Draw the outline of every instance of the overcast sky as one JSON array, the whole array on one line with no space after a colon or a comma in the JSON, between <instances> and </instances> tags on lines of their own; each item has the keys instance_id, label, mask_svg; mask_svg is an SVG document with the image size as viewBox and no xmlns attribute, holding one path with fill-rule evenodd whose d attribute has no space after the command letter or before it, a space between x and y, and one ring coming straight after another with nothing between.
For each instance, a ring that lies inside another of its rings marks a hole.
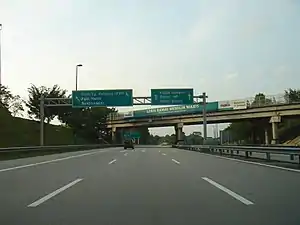
<instances>
[{"instance_id":1,"label":"overcast sky","mask_svg":"<svg viewBox=\"0 0 300 225\"><path fill-rule=\"evenodd\" d=\"M70 91L75 88L75 65L79 63L83 64L79 72L79 89L103 89L132 88L135 96L149 96L151 88L176 87L193 87L196 95L206 91L210 101L246 98L261 92L268 94L277 94L288 88L299 88L300 66L299 62L300 50L300 1L294 0L105 0L0 0L0 21L3 25L2 34L2 80L13 92L27 98L27 88L31 84L50 86L57 84ZM173 128L151 129L155 134L173 133ZM199 125L183 128L186 133L201 130Z\"/></svg>"}]
</instances>

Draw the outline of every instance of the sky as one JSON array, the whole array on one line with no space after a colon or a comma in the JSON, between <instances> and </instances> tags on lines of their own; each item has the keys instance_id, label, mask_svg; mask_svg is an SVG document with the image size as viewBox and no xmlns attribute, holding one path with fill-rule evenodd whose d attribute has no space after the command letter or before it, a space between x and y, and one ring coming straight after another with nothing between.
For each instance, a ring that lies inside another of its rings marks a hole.
<instances>
[{"instance_id":1,"label":"sky","mask_svg":"<svg viewBox=\"0 0 300 225\"><path fill-rule=\"evenodd\" d=\"M299 88L300 59L300 0L146 0L0 0L0 23L4 24L1 32L2 66L2 83L10 88L15 93L27 99L27 88L32 84L50 86L57 84L71 92L75 87L75 66L80 63L84 65L79 70L79 89L85 90L118 89L134 89L134 96L150 96L150 88L177 88L181 87L194 88L194 95L206 92L208 96L208 101L238 99L251 97L260 92L270 95L281 94L286 88ZM151 133L160 135L174 133L174 127L151 129ZM184 132L189 133L202 130L201 126L184 126ZM209 126L208 134L212 135L213 126ZM130 110L122 107L121 111ZM220 130L226 125L219 125Z\"/></svg>"}]
</instances>

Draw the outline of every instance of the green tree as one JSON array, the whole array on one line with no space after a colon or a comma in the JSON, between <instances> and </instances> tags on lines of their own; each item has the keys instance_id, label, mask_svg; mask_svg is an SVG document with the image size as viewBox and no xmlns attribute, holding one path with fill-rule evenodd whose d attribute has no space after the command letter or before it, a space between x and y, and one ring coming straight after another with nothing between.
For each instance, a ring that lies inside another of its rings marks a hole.
<instances>
[{"instance_id":1,"label":"green tree","mask_svg":"<svg viewBox=\"0 0 300 225\"><path fill-rule=\"evenodd\" d=\"M251 105L253 107L259 107L273 104L273 100L268 98L262 93L259 93L255 95L254 100Z\"/></svg>"},{"instance_id":2,"label":"green tree","mask_svg":"<svg viewBox=\"0 0 300 225\"><path fill-rule=\"evenodd\" d=\"M73 129L74 135L76 137L81 137L88 141L92 143L103 142L107 143L107 142L111 143L111 130L107 128L107 118L109 113L117 111L113 108L102 107L94 108L80 108L64 107L59 113L58 117L61 122L65 124L69 127Z\"/></svg>"},{"instance_id":3,"label":"green tree","mask_svg":"<svg viewBox=\"0 0 300 225\"><path fill-rule=\"evenodd\" d=\"M0 100L2 107L6 108L7 110L9 107L10 102L13 97L12 93L11 92L8 88L8 87L0 85Z\"/></svg>"},{"instance_id":4,"label":"green tree","mask_svg":"<svg viewBox=\"0 0 300 225\"><path fill-rule=\"evenodd\" d=\"M149 144L150 140L149 141L150 137L150 133L148 127L139 127L137 130L137 132L139 132L141 136L139 142L141 144Z\"/></svg>"},{"instance_id":5,"label":"green tree","mask_svg":"<svg viewBox=\"0 0 300 225\"><path fill-rule=\"evenodd\" d=\"M300 89L296 90L298 89L293 89L289 88L291 89L285 90L284 98L287 103L299 103L300 101Z\"/></svg>"},{"instance_id":6,"label":"green tree","mask_svg":"<svg viewBox=\"0 0 300 225\"><path fill-rule=\"evenodd\" d=\"M9 111L10 111L12 116L23 116L25 101L18 95L14 95L9 107Z\"/></svg>"},{"instance_id":7,"label":"green tree","mask_svg":"<svg viewBox=\"0 0 300 225\"><path fill-rule=\"evenodd\" d=\"M23 104L24 102L19 95L13 95L10 90L6 86L0 85L0 106L3 108L7 109L10 113L10 114L14 116L21 115L24 110Z\"/></svg>"},{"instance_id":8,"label":"green tree","mask_svg":"<svg viewBox=\"0 0 300 225\"><path fill-rule=\"evenodd\" d=\"M28 108L28 113L31 118L41 119L40 118L40 100L42 96L42 95L46 98L66 98L66 90L62 89L57 85L55 85L51 88L46 88L48 87L42 86L38 87L32 84L31 85L28 89L29 100L25 103ZM45 118L48 124L49 123L54 119L54 117L58 115L60 109L57 107L45 107Z\"/></svg>"},{"instance_id":9,"label":"green tree","mask_svg":"<svg viewBox=\"0 0 300 225\"><path fill-rule=\"evenodd\" d=\"M197 133L194 134L194 133L191 134L185 137L185 142L190 145L199 145L203 144L203 137L201 135L197 135Z\"/></svg>"},{"instance_id":10,"label":"green tree","mask_svg":"<svg viewBox=\"0 0 300 225\"><path fill-rule=\"evenodd\" d=\"M169 144L175 144L176 140L176 138L175 134L170 134L172 135L166 135L163 137L162 138L162 142L165 142Z\"/></svg>"}]
</instances>

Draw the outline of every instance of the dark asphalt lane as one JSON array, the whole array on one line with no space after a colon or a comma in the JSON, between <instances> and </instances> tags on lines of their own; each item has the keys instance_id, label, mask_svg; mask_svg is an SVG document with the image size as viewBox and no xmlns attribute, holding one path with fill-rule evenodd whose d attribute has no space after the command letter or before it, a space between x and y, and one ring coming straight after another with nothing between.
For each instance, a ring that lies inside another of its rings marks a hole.
<instances>
[{"instance_id":1,"label":"dark asphalt lane","mask_svg":"<svg viewBox=\"0 0 300 225\"><path fill-rule=\"evenodd\" d=\"M14 160L6 161L5 163L10 165L6 168L13 168L12 165L22 166L27 165L34 165L32 166L8 171L0 172L0 201L2 204L1 208L0 224L4 224L3 221L7 224L11 224L10 219L15 217L15 212L19 210L22 212L27 205L39 198L60 187L69 183L77 178L85 175L87 171L92 170L101 166L105 168L107 163L115 156L119 155L121 148L115 148L111 149L101 149L90 151L75 153L50 155L41 157L36 157L19 160ZM50 162L50 163L35 165L35 163ZM61 161L50 161L53 160L57 160L59 159L66 159ZM18 220L13 224L21 224ZM74 156L79 156L81 157L69 158ZM4 168L2 165L2 171Z\"/></svg>"},{"instance_id":2,"label":"dark asphalt lane","mask_svg":"<svg viewBox=\"0 0 300 225\"><path fill-rule=\"evenodd\" d=\"M33 157L16 159L3 161L0 161L0 171L2 169L24 165L28 165L29 164L42 162L46 161L59 159L72 156L77 156L83 154L87 154L92 152L105 150L114 151L118 151L124 149L120 147L115 147L117 148L98 149L87 150L70 152L55 154L46 155L42 156L37 156Z\"/></svg>"},{"instance_id":3,"label":"dark asphalt lane","mask_svg":"<svg viewBox=\"0 0 300 225\"><path fill-rule=\"evenodd\" d=\"M95 154L47 164L10 171L0 172L0 197L1 211L0 224L13 224L32 225L49 224L53 225L112 224L133 225L138 224L148 225L173 224L207 224L211 225L222 224L268 224L276 225L285 224L294 225L299 224L300 217L297 212L300 202L300 198L298 193L300 185L300 173L285 171L226 160L189 151L160 148L143 148L124 152L119 148ZM31 203L70 183L79 178L83 180L34 208L26 207ZM247 205L230 195L228 189L254 203L253 205ZM202 178L208 178L227 188L227 192L216 187Z\"/></svg>"},{"instance_id":4,"label":"dark asphalt lane","mask_svg":"<svg viewBox=\"0 0 300 225\"><path fill-rule=\"evenodd\" d=\"M255 208L262 212L267 210L266 214L262 213L256 214L257 219L267 220L264 224L271 224L271 220L275 224L299 224L300 216L298 208L300 207L300 197L297 193L300 188L300 172L295 172L287 171L283 169L271 168L253 164L248 164L244 162L218 157L197 152L175 149L168 149L168 151L164 151L171 157L177 157L181 159L181 161L194 176L198 174L200 170L195 170L195 168L201 168L202 173L214 180L218 181L225 186L230 188L231 190L243 193L243 196L252 200L255 202Z\"/></svg>"}]
</instances>

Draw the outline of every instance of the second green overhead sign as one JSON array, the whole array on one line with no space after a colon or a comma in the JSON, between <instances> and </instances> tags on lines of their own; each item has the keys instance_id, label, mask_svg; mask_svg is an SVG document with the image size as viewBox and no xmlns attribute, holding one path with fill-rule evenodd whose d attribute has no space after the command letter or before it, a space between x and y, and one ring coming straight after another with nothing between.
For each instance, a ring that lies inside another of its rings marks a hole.
<instances>
[{"instance_id":1,"label":"second green overhead sign","mask_svg":"<svg viewBox=\"0 0 300 225\"><path fill-rule=\"evenodd\" d=\"M193 104L193 89L151 89L151 105L186 105Z\"/></svg>"}]
</instances>

